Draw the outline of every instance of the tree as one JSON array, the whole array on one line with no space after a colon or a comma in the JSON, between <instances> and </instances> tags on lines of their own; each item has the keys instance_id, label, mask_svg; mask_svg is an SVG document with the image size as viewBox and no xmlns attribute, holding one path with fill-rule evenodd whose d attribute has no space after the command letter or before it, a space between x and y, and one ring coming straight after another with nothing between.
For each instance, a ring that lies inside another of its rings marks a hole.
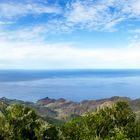
<instances>
[{"instance_id":1,"label":"tree","mask_svg":"<svg viewBox=\"0 0 140 140\"><path fill-rule=\"evenodd\" d=\"M58 137L58 131L55 126L48 125L47 123L42 120L41 119L35 112L35 111L30 108L23 105L15 104L14 104L1 109L3 110L0 113L0 139L5 140L56 140Z\"/></svg>"},{"instance_id":2,"label":"tree","mask_svg":"<svg viewBox=\"0 0 140 140\"><path fill-rule=\"evenodd\" d=\"M136 140L140 139L140 120L137 120L135 114L129 106L127 102L120 101L115 104L111 107L106 107L96 111L92 113L88 113L80 117L73 119L72 120L67 122L62 126L57 127L48 123L43 121L35 112L35 111L30 108L23 105L15 104L9 106L4 104L0 104L0 139L5 140Z\"/></svg>"},{"instance_id":3,"label":"tree","mask_svg":"<svg viewBox=\"0 0 140 140\"><path fill-rule=\"evenodd\" d=\"M27 139L25 140L30 139L37 139L37 137L36 132L39 131L41 123L40 122L39 118L35 112L36 111L34 111L27 107L20 105L14 104L10 106L7 109L7 120L9 124L9 128L11 132L11 139L24 139L22 140Z\"/></svg>"},{"instance_id":4,"label":"tree","mask_svg":"<svg viewBox=\"0 0 140 140\"><path fill-rule=\"evenodd\" d=\"M135 115L129 106L127 102L121 101L119 102L118 102L111 107L107 107L96 111L97 112L89 113L88 113L84 116L78 119L75 119L65 124L62 128L62 134L65 138L67 140L73 140L71 139L79 140L83 140L81 139L88 140L96 139L103 140L111 140L109 139L118 140L128 140L133 138L134 136L134 129L133 129L136 125L136 119Z\"/></svg>"}]
</instances>

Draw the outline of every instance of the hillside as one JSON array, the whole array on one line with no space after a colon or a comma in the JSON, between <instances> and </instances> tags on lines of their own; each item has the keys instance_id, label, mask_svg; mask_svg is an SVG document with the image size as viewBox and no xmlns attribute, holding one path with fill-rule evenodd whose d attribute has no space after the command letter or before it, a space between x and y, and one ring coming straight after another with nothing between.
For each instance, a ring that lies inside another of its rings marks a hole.
<instances>
[{"instance_id":1,"label":"hillside","mask_svg":"<svg viewBox=\"0 0 140 140\"><path fill-rule=\"evenodd\" d=\"M97 100L86 100L79 102L68 101L68 100L62 98L58 99L52 99L47 97L39 100L35 103L31 102L26 102L19 100L13 100L5 98L6 97L0 98L0 101L4 102L5 104L9 105L14 103L23 104L32 108L45 120L49 121L51 123L61 123L75 117L80 116L86 113L87 112L92 112L101 108L107 107L111 106L118 101L127 101L133 110L137 115L139 118L140 114L140 99L137 99L133 100L127 97L119 97L115 96L115 97L103 99Z\"/></svg>"}]
</instances>

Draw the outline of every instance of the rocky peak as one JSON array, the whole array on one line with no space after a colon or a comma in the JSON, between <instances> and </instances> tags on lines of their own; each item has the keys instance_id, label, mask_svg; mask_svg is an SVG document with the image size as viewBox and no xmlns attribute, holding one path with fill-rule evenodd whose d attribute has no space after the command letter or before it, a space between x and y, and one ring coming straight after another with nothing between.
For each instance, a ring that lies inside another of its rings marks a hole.
<instances>
[{"instance_id":1,"label":"rocky peak","mask_svg":"<svg viewBox=\"0 0 140 140\"><path fill-rule=\"evenodd\" d=\"M39 105L46 105L52 103L56 101L55 99L52 99L48 97L45 97L45 98L38 100L37 103Z\"/></svg>"}]
</instances>

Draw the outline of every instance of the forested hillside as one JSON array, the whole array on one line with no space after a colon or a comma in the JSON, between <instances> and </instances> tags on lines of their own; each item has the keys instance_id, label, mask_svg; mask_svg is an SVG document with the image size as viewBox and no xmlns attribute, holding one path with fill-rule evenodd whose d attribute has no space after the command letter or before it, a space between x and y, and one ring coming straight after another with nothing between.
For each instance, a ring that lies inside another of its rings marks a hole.
<instances>
[{"instance_id":1,"label":"forested hillside","mask_svg":"<svg viewBox=\"0 0 140 140\"><path fill-rule=\"evenodd\" d=\"M30 107L28 107L19 103L9 104L1 101L0 104L0 139L5 140L140 140L140 120L132 110L127 101L119 101L114 104L110 106L106 106L97 109L93 112L89 112L68 121L62 124L63 123L55 125L48 122L50 121L45 120L40 116Z\"/></svg>"}]
</instances>

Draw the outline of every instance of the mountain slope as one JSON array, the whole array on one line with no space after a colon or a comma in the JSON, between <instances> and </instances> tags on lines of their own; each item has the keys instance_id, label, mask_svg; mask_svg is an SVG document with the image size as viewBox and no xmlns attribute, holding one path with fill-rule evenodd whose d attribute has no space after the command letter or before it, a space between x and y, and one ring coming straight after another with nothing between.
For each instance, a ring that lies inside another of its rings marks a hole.
<instances>
[{"instance_id":1,"label":"mountain slope","mask_svg":"<svg viewBox=\"0 0 140 140\"><path fill-rule=\"evenodd\" d=\"M39 100L35 103L31 102L26 102L19 100L12 100L2 97L4 98L0 98L0 101L5 103L6 104L11 104L16 103L25 105L30 107L34 109L43 119L48 121L51 123L61 123L77 116L80 116L86 113L87 112L92 112L100 108L109 107L113 105L116 102L121 100L126 101L130 104L130 105L134 112L135 111L138 116L140 116L140 99L137 99L133 100L127 97L119 97L115 96L115 97L103 99L97 100L86 100L79 102L75 102L66 100L62 98L58 99L52 99L47 97Z\"/></svg>"}]
</instances>

